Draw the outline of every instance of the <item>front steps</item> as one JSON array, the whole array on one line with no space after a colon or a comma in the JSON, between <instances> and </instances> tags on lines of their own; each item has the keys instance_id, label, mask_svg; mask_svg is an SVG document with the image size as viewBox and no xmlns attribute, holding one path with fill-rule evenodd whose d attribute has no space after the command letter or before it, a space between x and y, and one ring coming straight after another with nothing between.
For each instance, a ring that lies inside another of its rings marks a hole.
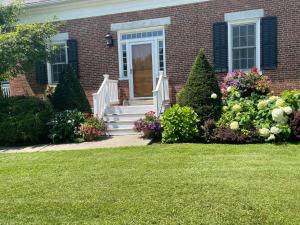
<instances>
[{"instance_id":1,"label":"front steps","mask_svg":"<svg viewBox=\"0 0 300 225\"><path fill-rule=\"evenodd\" d=\"M141 102L141 103L137 105L121 106L112 106L105 112L104 119L107 123L108 129L108 134L112 136L134 135L138 134L137 133L134 129L134 122L139 119L143 118L146 116L144 114L150 111L154 111L154 107L152 103L148 105Z\"/></svg>"}]
</instances>

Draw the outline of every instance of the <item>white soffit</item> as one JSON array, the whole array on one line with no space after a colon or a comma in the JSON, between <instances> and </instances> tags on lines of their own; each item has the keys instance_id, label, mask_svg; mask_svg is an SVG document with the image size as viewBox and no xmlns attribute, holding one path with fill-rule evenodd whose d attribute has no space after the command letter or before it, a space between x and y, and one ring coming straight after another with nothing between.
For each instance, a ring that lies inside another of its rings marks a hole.
<instances>
[{"instance_id":1,"label":"white soffit","mask_svg":"<svg viewBox=\"0 0 300 225\"><path fill-rule=\"evenodd\" d=\"M29 7L26 11L26 15L21 18L21 22L27 23L34 22L45 22L51 20L57 21L61 21L84 18L122 13L130 12L174 6L188 4L206 2L212 0L100 0L88 0L84 1L73 1L64 2L46 6L42 6Z\"/></svg>"},{"instance_id":2,"label":"white soffit","mask_svg":"<svg viewBox=\"0 0 300 225\"><path fill-rule=\"evenodd\" d=\"M256 18L260 18L264 16L264 10L262 9L258 9L256 10L240 11L241 12L226 13L225 16L225 20L226 22L230 21L239 20L244 20Z\"/></svg>"}]
</instances>

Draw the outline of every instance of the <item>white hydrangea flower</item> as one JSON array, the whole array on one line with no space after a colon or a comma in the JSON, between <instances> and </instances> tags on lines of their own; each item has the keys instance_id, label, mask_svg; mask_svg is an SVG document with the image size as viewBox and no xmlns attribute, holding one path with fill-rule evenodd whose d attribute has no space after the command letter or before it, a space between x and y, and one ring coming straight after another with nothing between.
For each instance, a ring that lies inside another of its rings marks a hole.
<instances>
[{"instance_id":1,"label":"white hydrangea flower","mask_svg":"<svg viewBox=\"0 0 300 225\"><path fill-rule=\"evenodd\" d=\"M69 120L68 119L67 123L71 123L73 121Z\"/></svg>"},{"instance_id":2,"label":"white hydrangea flower","mask_svg":"<svg viewBox=\"0 0 300 225\"><path fill-rule=\"evenodd\" d=\"M291 107L289 106L285 107L284 106L283 111L288 115L290 115L292 112L293 111Z\"/></svg>"},{"instance_id":3,"label":"white hydrangea flower","mask_svg":"<svg viewBox=\"0 0 300 225\"><path fill-rule=\"evenodd\" d=\"M276 134L275 135L280 133L281 131L279 128L274 126L274 127L271 128L270 131L272 134Z\"/></svg>"},{"instance_id":4,"label":"white hydrangea flower","mask_svg":"<svg viewBox=\"0 0 300 225\"><path fill-rule=\"evenodd\" d=\"M265 100L261 101L258 103L258 109L261 110L265 109L268 105L269 103L269 101Z\"/></svg>"},{"instance_id":5,"label":"white hydrangea flower","mask_svg":"<svg viewBox=\"0 0 300 225\"><path fill-rule=\"evenodd\" d=\"M217 97L218 97L216 93L212 93L211 98L213 99L217 99Z\"/></svg>"},{"instance_id":6,"label":"white hydrangea flower","mask_svg":"<svg viewBox=\"0 0 300 225\"><path fill-rule=\"evenodd\" d=\"M227 90L229 93L232 88L230 85L228 88L227 86Z\"/></svg>"},{"instance_id":7,"label":"white hydrangea flower","mask_svg":"<svg viewBox=\"0 0 300 225\"><path fill-rule=\"evenodd\" d=\"M230 124L230 129L234 130L238 130L239 128L239 123L235 121Z\"/></svg>"},{"instance_id":8,"label":"white hydrangea flower","mask_svg":"<svg viewBox=\"0 0 300 225\"><path fill-rule=\"evenodd\" d=\"M274 102L278 100L280 98L277 96L272 96L268 99L272 102Z\"/></svg>"},{"instance_id":9,"label":"white hydrangea flower","mask_svg":"<svg viewBox=\"0 0 300 225\"><path fill-rule=\"evenodd\" d=\"M261 136L266 138L269 137L270 134L270 130L266 128L261 128L263 129L259 129L259 133Z\"/></svg>"},{"instance_id":10,"label":"white hydrangea flower","mask_svg":"<svg viewBox=\"0 0 300 225\"><path fill-rule=\"evenodd\" d=\"M285 105L285 101L283 99L279 98L278 98L275 104L277 108L278 107L283 107Z\"/></svg>"},{"instance_id":11,"label":"white hydrangea flower","mask_svg":"<svg viewBox=\"0 0 300 225\"><path fill-rule=\"evenodd\" d=\"M274 141L276 138L274 134L271 134L269 138L268 137L267 141Z\"/></svg>"},{"instance_id":12,"label":"white hydrangea flower","mask_svg":"<svg viewBox=\"0 0 300 225\"><path fill-rule=\"evenodd\" d=\"M276 109L275 108L272 112L272 119L276 122L280 124L284 124L287 123L288 119L284 114L284 111L280 108Z\"/></svg>"},{"instance_id":13,"label":"white hydrangea flower","mask_svg":"<svg viewBox=\"0 0 300 225\"><path fill-rule=\"evenodd\" d=\"M241 110L241 106L239 104L235 104L232 108L233 111L236 112L240 112Z\"/></svg>"}]
</instances>

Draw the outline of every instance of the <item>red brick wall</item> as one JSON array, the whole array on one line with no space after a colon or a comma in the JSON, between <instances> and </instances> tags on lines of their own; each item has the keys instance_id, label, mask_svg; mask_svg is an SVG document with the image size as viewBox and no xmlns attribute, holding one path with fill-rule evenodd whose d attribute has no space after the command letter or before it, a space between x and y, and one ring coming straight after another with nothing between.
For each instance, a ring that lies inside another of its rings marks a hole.
<instances>
[{"instance_id":1,"label":"red brick wall","mask_svg":"<svg viewBox=\"0 0 300 225\"><path fill-rule=\"evenodd\" d=\"M91 101L91 93L96 92L100 85L103 79L103 74L110 74L113 79L118 79L119 73L117 45L116 40L113 48L106 48L104 36L110 29L111 23L127 22L131 21L165 17L171 16L171 24L166 29L166 51L167 73L170 80L170 88L173 103L175 100L175 94L185 82L191 67L200 48L204 48L208 59L212 62L213 43L212 38L212 31L213 23L224 21L224 14L232 12L264 8L266 16L278 16L278 47L279 51L278 58L279 63L277 69L272 71L266 71L264 72L272 78L274 90L278 92L283 89L300 88L300 43L299 39L300 35L300 21L299 17L300 5L300 0L294 0L216 0L206 2L158 9L104 16L67 21L65 27L62 31L69 32L70 38L78 39L79 53L79 60L80 80ZM128 98L128 81L120 81L120 94L121 98ZM33 80L29 81L35 94L42 90L35 85ZM114 33L114 39L116 39L116 33Z\"/></svg>"}]
</instances>

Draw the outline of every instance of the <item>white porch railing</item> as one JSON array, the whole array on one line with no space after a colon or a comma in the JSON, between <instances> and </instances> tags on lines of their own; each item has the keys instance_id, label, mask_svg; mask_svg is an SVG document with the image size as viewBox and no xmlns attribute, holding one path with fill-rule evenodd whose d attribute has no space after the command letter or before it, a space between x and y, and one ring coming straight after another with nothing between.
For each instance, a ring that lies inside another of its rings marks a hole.
<instances>
[{"instance_id":1,"label":"white porch railing","mask_svg":"<svg viewBox=\"0 0 300 225\"><path fill-rule=\"evenodd\" d=\"M100 117L100 118L104 116L105 110L112 104L117 104L119 103L118 92L118 81L116 80L111 80L109 79L109 75L104 75L104 80L100 88L97 93L93 94L94 114L95 116Z\"/></svg>"},{"instance_id":2,"label":"white porch railing","mask_svg":"<svg viewBox=\"0 0 300 225\"><path fill-rule=\"evenodd\" d=\"M153 92L153 101L155 109L156 115L159 117L163 111L167 101L169 101L169 86L168 79L165 75L163 71L160 71L159 79L155 90Z\"/></svg>"},{"instance_id":3,"label":"white porch railing","mask_svg":"<svg viewBox=\"0 0 300 225\"><path fill-rule=\"evenodd\" d=\"M2 82L1 84L1 88L2 94L4 97L10 97L10 83L8 82Z\"/></svg>"}]
</instances>

